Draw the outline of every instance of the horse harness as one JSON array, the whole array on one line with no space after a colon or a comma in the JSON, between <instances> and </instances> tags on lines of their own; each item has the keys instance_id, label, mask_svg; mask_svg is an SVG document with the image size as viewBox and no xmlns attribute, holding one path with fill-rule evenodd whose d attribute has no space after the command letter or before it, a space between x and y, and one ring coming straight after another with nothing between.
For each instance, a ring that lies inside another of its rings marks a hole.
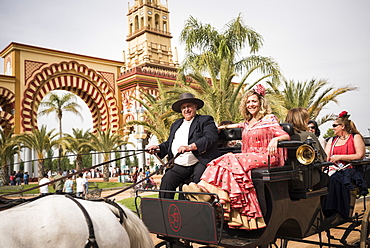
<instances>
[{"instance_id":1,"label":"horse harness","mask_svg":"<svg viewBox=\"0 0 370 248\"><path fill-rule=\"evenodd\" d=\"M66 194L65 196L69 199L73 201L79 207L83 214L87 223L89 234L89 236L86 243L85 248L99 248L98 243L97 245L94 229L92 220L86 209L82 206L83 205L70 195ZM121 207L116 203L110 200L106 199L99 199L99 201L103 201L115 207L119 210L119 221L121 225L123 222L123 217L127 217L127 216Z\"/></svg>"}]
</instances>

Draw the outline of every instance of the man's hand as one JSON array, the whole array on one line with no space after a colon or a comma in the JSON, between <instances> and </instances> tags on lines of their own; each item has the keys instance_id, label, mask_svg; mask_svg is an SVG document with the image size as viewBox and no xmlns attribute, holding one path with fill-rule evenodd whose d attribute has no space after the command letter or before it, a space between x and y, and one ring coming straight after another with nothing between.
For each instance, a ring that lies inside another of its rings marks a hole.
<instances>
[{"instance_id":1,"label":"man's hand","mask_svg":"<svg viewBox=\"0 0 370 248\"><path fill-rule=\"evenodd\" d=\"M178 149L178 153L182 153L181 154L183 153L192 151L197 149L195 144L194 143L186 146L180 146Z\"/></svg>"},{"instance_id":2,"label":"man's hand","mask_svg":"<svg viewBox=\"0 0 370 248\"><path fill-rule=\"evenodd\" d=\"M160 151L160 149L158 145L152 145L147 147L148 153L152 154L157 153L161 152Z\"/></svg>"}]
</instances>

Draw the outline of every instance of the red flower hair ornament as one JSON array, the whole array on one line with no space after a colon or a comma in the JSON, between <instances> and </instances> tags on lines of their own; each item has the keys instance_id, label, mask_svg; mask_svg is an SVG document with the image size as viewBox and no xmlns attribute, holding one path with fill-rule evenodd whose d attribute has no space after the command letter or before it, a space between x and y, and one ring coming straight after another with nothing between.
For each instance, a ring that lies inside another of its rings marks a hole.
<instances>
[{"instance_id":1,"label":"red flower hair ornament","mask_svg":"<svg viewBox=\"0 0 370 248\"><path fill-rule=\"evenodd\" d=\"M253 88L254 92L255 92L261 96L262 96L262 97L266 95L266 89L260 84L258 84Z\"/></svg>"},{"instance_id":2,"label":"red flower hair ornament","mask_svg":"<svg viewBox=\"0 0 370 248\"><path fill-rule=\"evenodd\" d=\"M347 111L343 111L337 116L340 118L347 118L347 120L350 116Z\"/></svg>"}]
</instances>

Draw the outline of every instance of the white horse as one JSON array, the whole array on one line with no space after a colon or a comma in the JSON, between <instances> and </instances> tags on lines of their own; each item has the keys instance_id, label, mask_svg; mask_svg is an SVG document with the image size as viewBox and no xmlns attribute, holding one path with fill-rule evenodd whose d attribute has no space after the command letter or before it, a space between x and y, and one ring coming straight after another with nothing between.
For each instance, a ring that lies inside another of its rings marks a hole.
<instances>
[{"instance_id":1,"label":"white horse","mask_svg":"<svg viewBox=\"0 0 370 248\"><path fill-rule=\"evenodd\" d=\"M50 195L37 200L8 209L0 212L0 247L23 247L38 248L45 247L72 248L79 247L83 248L88 243L89 231L85 215L76 203L72 200L63 195ZM76 199L88 213L92 221L94 231L97 245L101 248L147 248L154 247L148 230L138 216L124 206L120 205L127 217L123 217L123 224L121 224L117 218L119 211L115 206L102 202L96 202Z\"/></svg>"}]
</instances>

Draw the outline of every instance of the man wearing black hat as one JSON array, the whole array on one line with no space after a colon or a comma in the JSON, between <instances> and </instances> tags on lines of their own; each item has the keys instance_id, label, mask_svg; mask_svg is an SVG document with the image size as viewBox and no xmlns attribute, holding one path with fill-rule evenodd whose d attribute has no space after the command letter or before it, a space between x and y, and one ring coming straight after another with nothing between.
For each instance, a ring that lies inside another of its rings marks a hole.
<instances>
[{"instance_id":1,"label":"man wearing black hat","mask_svg":"<svg viewBox=\"0 0 370 248\"><path fill-rule=\"evenodd\" d=\"M161 159L167 155L169 160L173 158L178 153L182 154L174 160L174 166L170 169L168 169L162 179L160 189L175 191L178 186L190 177L193 182L198 183L207 164L212 160L220 155L216 143L218 139L218 131L216 125L212 116L196 114L196 110L202 108L205 103L201 100L196 98L190 93L184 93L180 95L180 99L172 105L172 109L176 112L182 113L184 118L179 119L172 124L168 140L159 145L152 145L147 148L151 154L158 152ZM160 198L174 198L174 193L160 193Z\"/></svg>"}]
</instances>

